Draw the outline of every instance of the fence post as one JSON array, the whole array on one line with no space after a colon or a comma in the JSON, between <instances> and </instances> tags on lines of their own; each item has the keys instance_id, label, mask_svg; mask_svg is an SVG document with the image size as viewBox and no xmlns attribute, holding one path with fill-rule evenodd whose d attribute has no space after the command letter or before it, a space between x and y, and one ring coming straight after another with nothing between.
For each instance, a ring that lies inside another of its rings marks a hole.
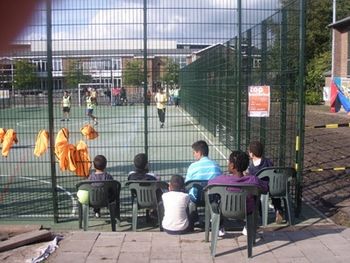
<instances>
[{"instance_id":1,"label":"fence post","mask_svg":"<svg viewBox=\"0 0 350 263\"><path fill-rule=\"evenodd\" d=\"M287 11L284 7L282 10L282 17L280 35L280 76L281 74L280 83L281 90L280 103L281 112L280 119L280 127L279 150L279 159L278 157L279 166L284 166L285 164L286 130L287 108L287 96L288 96L286 87L287 87L286 71L288 70L287 63L287 54L288 42L287 35L288 31L287 24Z\"/></svg>"},{"instance_id":2,"label":"fence post","mask_svg":"<svg viewBox=\"0 0 350 263\"><path fill-rule=\"evenodd\" d=\"M261 28L261 47L262 51L261 58L261 85L267 85L266 80L267 82L267 76L266 78L267 72L267 22L265 19L262 23ZM265 146L266 138L266 118L261 116L260 121L260 142L264 144Z\"/></svg>"},{"instance_id":3,"label":"fence post","mask_svg":"<svg viewBox=\"0 0 350 263\"><path fill-rule=\"evenodd\" d=\"M304 139L305 131L304 133L305 121L305 103L304 94L305 88L304 84L305 66L304 54L305 50L305 15L306 7L305 0L300 0L299 5L299 25L300 23L299 32L299 68L298 89L299 91L298 96L299 102L298 113L297 132L299 139L299 147L296 159L297 182L296 189L296 199L297 204L296 206L295 213L298 217L301 211L302 187L302 175L304 156Z\"/></svg>"},{"instance_id":4,"label":"fence post","mask_svg":"<svg viewBox=\"0 0 350 263\"><path fill-rule=\"evenodd\" d=\"M54 222L58 224L58 204L57 191L56 168L55 163L54 140L54 126L53 103L53 89L52 66L52 23L51 0L46 0L47 14L47 27L46 25L47 35L47 79L48 99L49 127L50 149L50 161L51 177L51 181L53 204Z\"/></svg>"},{"instance_id":5,"label":"fence post","mask_svg":"<svg viewBox=\"0 0 350 263\"><path fill-rule=\"evenodd\" d=\"M241 0L237 0L238 12L238 18L237 49L237 66L236 85L236 89L237 87L235 106L236 104L236 125L236 149L239 150L241 149L241 96L241 83L242 83L241 79L242 61L241 63L242 57L242 52L241 48L242 44L242 4Z\"/></svg>"},{"instance_id":6,"label":"fence post","mask_svg":"<svg viewBox=\"0 0 350 263\"><path fill-rule=\"evenodd\" d=\"M148 156L148 113L147 108L148 108L146 99L147 97L148 82L147 75L147 0L144 0L143 3L143 32L143 67L144 71L143 74L144 74L143 78L144 86L143 84L144 114L144 150L146 155Z\"/></svg>"}]
</instances>

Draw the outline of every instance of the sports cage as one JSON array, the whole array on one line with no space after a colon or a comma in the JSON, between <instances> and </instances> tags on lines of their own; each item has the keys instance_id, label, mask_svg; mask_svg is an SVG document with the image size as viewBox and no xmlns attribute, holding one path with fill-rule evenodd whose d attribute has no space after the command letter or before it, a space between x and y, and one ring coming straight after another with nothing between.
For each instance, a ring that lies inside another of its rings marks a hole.
<instances>
[{"instance_id":1,"label":"sports cage","mask_svg":"<svg viewBox=\"0 0 350 263\"><path fill-rule=\"evenodd\" d=\"M108 160L107 171L122 184L121 201L121 216L131 218L130 192L124 186L128 174L133 168L133 157L140 152L147 152L151 171L167 182L173 174L186 175L186 171L193 159L191 145L196 140L205 139L210 147L209 155L225 170L230 152L237 149L246 150L250 141L259 140L264 143L266 157L271 158L276 166L292 166L297 168L297 176L292 183L292 196L295 212L299 213L301 208L304 128L304 70L305 0L296 0L176 1L144 0L124 1L46 0L39 4L30 23L0 58L0 128L15 129L18 139L7 157L0 156L0 218L51 218L56 222L77 218L76 183L84 179L73 172L60 170L54 150L55 139L59 130L64 127L69 130L69 142L75 144L80 140L86 141L91 161L96 154L104 154ZM97 93L97 105L93 113L98 119L98 125L94 126L99 135L95 140L87 140L81 133L82 125L94 123L85 113L84 89L93 87ZM267 85L270 104L267 116L251 116L250 90L252 86L259 88ZM164 128L160 128L154 98L157 86L165 87L169 97ZM41 128L50 133L50 147L40 158L33 155L36 137ZM61 121L62 114L61 102L64 90L69 90L71 97L71 109L68 121ZM127 100L126 104L113 104L113 87L125 87ZM176 88L180 89L180 106L175 107L172 94Z\"/></svg>"}]
</instances>

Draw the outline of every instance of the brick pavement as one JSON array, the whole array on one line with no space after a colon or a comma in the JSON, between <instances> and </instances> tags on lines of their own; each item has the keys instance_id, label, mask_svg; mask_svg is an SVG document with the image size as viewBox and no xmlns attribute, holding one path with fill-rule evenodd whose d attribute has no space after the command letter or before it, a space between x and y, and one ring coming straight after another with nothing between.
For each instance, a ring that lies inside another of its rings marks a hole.
<instances>
[{"instance_id":1,"label":"brick pavement","mask_svg":"<svg viewBox=\"0 0 350 263\"><path fill-rule=\"evenodd\" d=\"M127 263L140 262L189 262L193 263L220 262L308 262L350 262L350 229L329 224L321 226L313 226L274 231L267 230L261 233L253 250L253 255L252 259L247 259L246 248L246 237L237 232L228 232L225 238L219 239L217 247L217 256L213 259L210 255L209 243L204 242L204 232L178 236L172 236L162 232L71 232L61 241L59 249L49 257L48 262L57 262L61 263L70 262L78 263L83 262L123 262Z\"/></svg>"}]
</instances>

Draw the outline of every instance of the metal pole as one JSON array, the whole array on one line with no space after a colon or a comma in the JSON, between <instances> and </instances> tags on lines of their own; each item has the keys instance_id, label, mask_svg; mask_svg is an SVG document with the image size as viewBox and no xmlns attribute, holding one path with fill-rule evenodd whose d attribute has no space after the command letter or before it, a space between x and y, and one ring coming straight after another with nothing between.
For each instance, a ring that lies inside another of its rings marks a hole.
<instances>
[{"instance_id":1,"label":"metal pole","mask_svg":"<svg viewBox=\"0 0 350 263\"><path fill-rule=\"evenodd\" d=\"M53 87L52 64L52 25L51 0L46 0L47 10L47 68L47 79L48 83L47 87L48 91L48 102L49 124L49 130L50 152L50 162L51 174L52 190L54 221L56 223L58 223L58 205L56 172L55 163L54 140L54 125L53 102Z\"/></svg>"},{"instance_id":2,"label":"metal pole","mask_svg":"<svg viewBox=\"0 0 350 263\"><path fill-rule=\"evenodd\" d=\"M335 30L336 29L332 28L332 63L331 68L332 66L331 73L331 80L332 82L335 74ZM336 21L336 0L333 0L333 16L332 23L334 24Z\"/></svg>"},{"instance_id":3,"label":"metal pole","mask_svg":"<svg viewBox=\"0 0 350 263\"><path fill-rule=\"evenodd\" d=\"M237 46L237 76L236 83L237 85L236 102L236 149L240 150L241 148L241 69L242 71L241 65L242 53L241 49L242 35L242 5L241 0L238 0L237 4L238 8L238 36L237 41L238 39Z\"/></svg>"},{"instance_id":4,"label":"metal pole","mask_svg":"<svg viewBox=\"0 0 350 263\"><path fill-rule=\"evenodd\" d=\"M305 51L305 17L306 7L305 0L300 0L299 21L300 26L299 27L299 71L298 86L299 90L298 95L299 102L298 113L297 134L296 143L296 170L297 174L296 191L296 204L295 213L298 218L301 211L302 200L302 176L304 156L304 138L305 134L304 130L305 126L305 95L304 97L305 87L304 79L305 73L305 61L304 57Z\"/></svg>"},{"instance_id":5,"label":"metal pole","mask_svg":"<svg viewBox=\"0 0 350 263\"><path fill-rule=\"evenodd\" d=\"M145 153L148 157L148 122L147 101L146 102L147 95L147 88L148 90L147 83L147 54L147 0L144 0L143 13L144 18L143 22L144 34L143 45L144 43L143 54L143 65L144 69L143 84L143 88L144 108L144 145Z\"/></svg>"}]
</instances>

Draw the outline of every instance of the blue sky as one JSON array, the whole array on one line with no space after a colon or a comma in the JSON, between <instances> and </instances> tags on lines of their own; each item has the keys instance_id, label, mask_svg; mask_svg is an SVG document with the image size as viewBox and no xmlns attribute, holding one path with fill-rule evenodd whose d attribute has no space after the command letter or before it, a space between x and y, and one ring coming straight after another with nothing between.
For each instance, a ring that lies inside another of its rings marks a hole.
<instances>
[{"instance_id":1,"label":"blue sky","mask_svg":"<svg viewBox=\"0 0 350 263\"><path fill-rule=\"evenodd\" d=\"M179 43L207 43L212 44L221 43L235 36L237 29L237 1L231 0L147 0L148 10L147 14L148 26L148 39L155 42L168 41L175 41ZM100 39L113 45L117 41L138 41L143 39L143 0L53 0L53 39L62 43L67 40L82 41L92 41ZM279 6L279 0L242 0L242 11L243 29L251 27L272 14ZM46 39L45 28L46 17L45 10L41 9L35 15L32 23L22 35L20 40L36 41Z\"/></svg>"}]
</instances>

